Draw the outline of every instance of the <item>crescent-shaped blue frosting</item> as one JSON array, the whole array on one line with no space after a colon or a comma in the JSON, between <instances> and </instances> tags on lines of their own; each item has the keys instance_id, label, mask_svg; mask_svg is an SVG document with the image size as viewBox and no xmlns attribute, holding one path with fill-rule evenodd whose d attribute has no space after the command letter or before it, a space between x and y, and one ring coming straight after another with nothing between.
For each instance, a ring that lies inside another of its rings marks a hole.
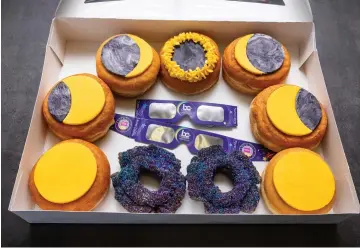
<instances>
[{"instance_id":1,"label":"crescent-shaped blue frosting","mask_svg":"<svg viewBox=\"0 0 360 248\"><path fill-rule=\"evenodd\" d=\"M67 86L64 82L60 82L53 88L48 98L48 109L53 118L59 122L62 122L65 118L69 112L71 105L71 96L69 88Z\"/></svg>"},{"instance_id":2,"label":"crescent-shaped blue frosting","mask_svg":"<svg viewBox=\"0 0 360 248\"><path fill-rule=\"evenodd\" d=\"M319 124L322 118L322 112L320 104L314 95L304 89L300 89L296 97L296 111L298 115L301 120L309 129L314 130Z\"/></svg>"}]
</instances>

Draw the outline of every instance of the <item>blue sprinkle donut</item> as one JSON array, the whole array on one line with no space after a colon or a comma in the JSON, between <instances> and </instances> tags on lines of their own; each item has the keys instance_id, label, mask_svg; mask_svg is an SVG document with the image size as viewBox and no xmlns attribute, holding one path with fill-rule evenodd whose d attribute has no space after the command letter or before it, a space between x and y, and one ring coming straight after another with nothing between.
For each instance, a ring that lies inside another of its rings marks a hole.
<instances>
[{"instance_id":1,"label":"blue sprinkle donut","mask_svg":"<svg viewBox=\"0 0 360 248\"><path fill-rule=\"evenodd\" d=\"M115 199L126 209L130 212L145 213L155 212L156 213L174 213L181 206L181 202L185 195L186 189L186 180L180 171L181 165L180 161L176 159L175 155L163 149L153 145L136 147L125 152L119 153L119 159L121 170L111 176L112 181L115 192ZM160 188L156 191L152 191L144 187L139 180L140 174L143 169L154 173L161 179Z\"/></svg>"},{"instance_id":2,"label":"blue sprinkle donut","mask_svg":"<svg viewBox=\"0 0 360 248\"><path fill-rule=\"evenodd\" d=\"M200 150L197 156L193 157L190 164L187 168L187 177L189 194L192 199L204 202L205 210L206 213L221 214L235 214L241 211L248 213L255 211L260 199L259 189L257 185L261 182L261 177L253 164L245 155L240 152L234 152L230 154L226 154L221 146L216 145ZM231 191L223 193L214 183L214 176L218 170L229 173L234 183L234 187Z\"/></svg>"}]
</instances>

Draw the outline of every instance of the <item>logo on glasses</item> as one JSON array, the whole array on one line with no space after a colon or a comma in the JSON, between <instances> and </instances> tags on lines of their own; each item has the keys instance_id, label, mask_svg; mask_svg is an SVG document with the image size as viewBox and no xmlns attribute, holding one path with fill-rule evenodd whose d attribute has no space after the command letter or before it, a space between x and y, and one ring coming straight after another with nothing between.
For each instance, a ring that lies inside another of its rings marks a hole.
<instances>
[{"instance_id":1,"label":"logo on glasses","mask_svg":"<svg viewBox=\"0 0 360 248\"><path fill-rule=\"evenodd\" d=\"M251 144L247 143L243 143L245 144L242 144L239 148L240 151L245 155L251 159L255 157L256 153L255 147Z\"/></svg>"},{"instance_id":2,"label":"logo on glasses","mask_svg":"<svg viewBox=\"0 0 360 248\"><path fill-rule=\"evenodd\" d=\"M121 131L127 131L131 126L131 120L126 117L121 117L118 122L117 125L118 129Z\"/></svg>"}]
</instances>

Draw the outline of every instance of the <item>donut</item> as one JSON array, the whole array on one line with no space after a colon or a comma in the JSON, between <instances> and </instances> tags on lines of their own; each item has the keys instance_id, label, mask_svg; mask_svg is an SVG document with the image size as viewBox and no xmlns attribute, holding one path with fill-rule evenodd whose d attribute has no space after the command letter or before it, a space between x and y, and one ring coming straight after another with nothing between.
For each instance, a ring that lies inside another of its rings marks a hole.
<instances>
[{"instance_id":1,"label":"donut","mask_svg":"<svg viewBox=\"0 0 360 248\"><path fill-rule=\"evenodd\" d=\"M59 81L47 94L43 102L42 111L45 121L52 132L62 140L71 139L82 139L90 142L94 142L106 135L110 127L114 123L115 101L111 91L107 85L99 78L91 74L84 73L70 76Z\"/></svg>"},{"instance_id":2,"label":"donut","mask_svg":"<svg viewBox=\"0 0 360 248\"><path fill-rule=\"evenodd\" d=\"M187 95L193 95L201 93L211 88L218 81L221 68L221 62L219 49L215 41L208 37L202 34L191 32L186 33L182 33L170 39L165 43L160 52L161 64L160 74L161 80L169 89Z\"/></svg>"},{"instance_id":3,"label":"donut","mask_svg":"<svg viewBox=\"0 0 360 248\"><path fill-rule=\"evenodd\" d=\"M171 153L163 149L153 145L136 147L125 152L119 153L119 161L121 170L111 176L113 186L115 190L115 198L124 208L130 212L141 213L148 213L152 212L159 213L175 213L177 209L181 206L181 202L185 195L186 189L186 182L185 177L181 174L180 169L181 165L179 160ZM139 181L140 173L144 170L155 173L161 180L159 189L156 191L152 191L144 187Z\"/></svg>"},{"instance_id":4,"label":"donut","mask_svg":"<svg viewBox=\"0 0 360 248\"><path fill-rule=\"evenodd\" d=\"M331 209L335 199L335 179L329 167L321 157L313 151L301 148L291 148L282 151L276 154L269 163L263 173L263 182L261 185L261 194L268 209L275 214L298 214L302 215L309 214L327 214Z\"/></svg>"},{"instance_id":5,"label":"donut","mask_svg":"<svg viewBox=\"0 0 360 248\"><path fill-rule=\"evenodd\" d=\"M204 202L205 212L212 214L236 214L240 212L251 213L255 211L260 199L259 187L256 185L261 183L261 177L249 158L240 152L234 152L227 154L221 146L216 145L200 150L197 156L194 156L187 168L187 173L186 178L188 182L188 189L189 195L192 199ZM223 193L214 183L214 177L217 171L222 171L230 176L234 183L234 187L231 191Z\"/></svg>"},{"instance_id":6,"label":"donut","mask_svg":"<svg viewBox=\"0 0 360 248\"><path fill-rule=\"evenodd\" d=\"M238 92L250 95L256 95L264 89L270 86L283 83L287 77L291 66L290 56L285 46L270 36L268 35L256 33L257 34L250 34L236 39L226 47L223 56L223 62L222 64L223 78L228 84Z\"/></svg>"},{"instance_id":7,"label":"donut","mask_svg":"<svg viewBox=\"0 0 360 248\"><path fill-rule=\"evenodd\" d=\"M108 191L110 183L110 166L106 156L98 147L91 143L77 139L62 141L51 148L41 156L34 166L30 174L28 184L29 190L34 201L41 209L46 210L73 211L90 211L98 205L106 195Z\"/></svg>"},{"instance_id":8,"label":"donut","mask_svg":"<svg viewBox=\"0 0 360 248\"><path fill-rule=\"evenodd\" d=\"M250 121L252 133L257 141L266 147L276 152L289 148L296 147L300 147L308 149L315 149L320 143L326 133L327 125L327 116L324 108L314 95L304 89L294 85L283 84L269 87L257 95L251 103L250 110Z\"/></svg>"},{"instance_id":9,"label":"donut","mask_svg":"<svg viewBox=\"0 0 360 248\"><path fill-rule=\"evenodd\" d=\"M156 82L158 73L160 68L160 59L158 54L146 41L135 35L131 34L120 34L111 37L102 43L99 48L96 55L96 68L98 77L102 79L111 89L116 94L126 97L135 97L144 94Z\"/></svg>"}]
</instances>

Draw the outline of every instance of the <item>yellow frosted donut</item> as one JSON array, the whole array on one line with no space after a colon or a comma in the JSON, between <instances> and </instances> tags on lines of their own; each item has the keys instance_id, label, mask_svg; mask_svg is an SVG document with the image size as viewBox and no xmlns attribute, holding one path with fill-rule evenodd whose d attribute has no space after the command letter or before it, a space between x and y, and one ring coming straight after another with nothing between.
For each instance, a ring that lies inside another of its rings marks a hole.
<instances>
[{"instance_id":1,"label":"yellow frosted donut","mask_svg":"<svg viewBox=\"0 0 360 248\"><path fill-rule=\"evenodd\" d=\"M79 143L66 142L55 146L46 152L39 160L34 172L34 181L38 191L48 201L55 203L66 203L74 201L84 195L91 187L96 177L97 169L96 159L90 149Z\"/></svg>"},{"instance_id":2,"label":"yellow frosted donut","mask_svg":"<svg viewBox=\"0 0 360 248\"><path fill-rule=\"evenodd\" d=\"M335 179L329 167L323 159L317 154L309 150L303 149L297 149L282 156L275 166L273 173L273 179L276 190L283 200L293 208L304 211L312 211L320 209L327 205L333 199L335 191Z\"/></svg>"}]
</instances>

